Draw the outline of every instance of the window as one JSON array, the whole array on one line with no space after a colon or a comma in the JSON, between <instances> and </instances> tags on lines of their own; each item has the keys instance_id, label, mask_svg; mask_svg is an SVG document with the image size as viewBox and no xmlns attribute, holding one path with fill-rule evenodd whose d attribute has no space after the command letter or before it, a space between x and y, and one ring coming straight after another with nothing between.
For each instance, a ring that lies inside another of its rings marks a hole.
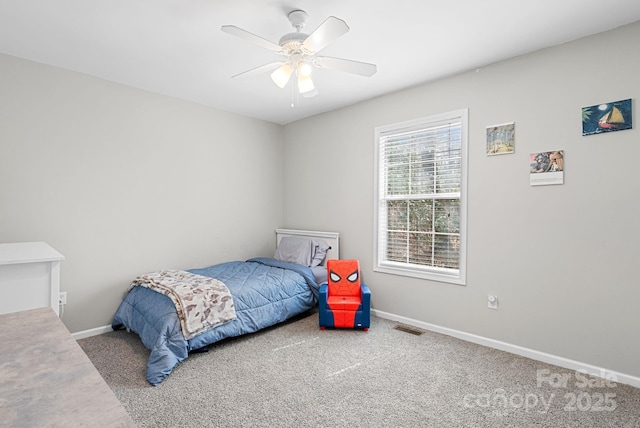
<instances>
[{"instance_id":1,"label":"window","mask_svg":"<svg viewBox=\"0 0 640 428\"><path fill-rule=\"evenodd\" d=\"M390 273L465 285L466 209L466 174L468 109L448 113L376 128L376 202L374 271Z\"/></svg>"}]
</instances>

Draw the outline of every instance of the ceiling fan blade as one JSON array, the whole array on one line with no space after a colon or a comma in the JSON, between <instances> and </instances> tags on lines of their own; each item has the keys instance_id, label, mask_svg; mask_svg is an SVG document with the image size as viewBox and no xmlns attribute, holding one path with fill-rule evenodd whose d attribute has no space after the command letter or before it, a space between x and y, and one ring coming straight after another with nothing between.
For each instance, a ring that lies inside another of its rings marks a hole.
<instances>
[{"instance_id":1,"label":"ceiling fan blade","mask_svg":"<svg viewBox=\"0 0 640 428\"><path fill-rule=\"evenodd\" d=\"M278 68L284 64L284 62L275 62L266 64L232 76L232 78L243 77L247 77L268 72Z\"/></svg>"},{"instance_id":2,"label":"ceiling fan blade","mask_svg":"<svg viewBox=\"0 0 640 428\"><path fill-rule=\"evenodd\" d=\"M315 57L313 60L313 64L320 68L332 69L368 77L373 76L377 70L377 66L373 64L356 61L330 57Z\"/></svg>"},{"instance_id":3,"label":"ceiling fan blade","mask_svg":"<svg viewBox=\"0 0 640 428\"><path fill-rule=\"evenodd\" d=\"M342 20L336 17L330 16L316 29L305 39L302 46L307 50L313 52L318 52L349 31L348 25Z\"/></svg>"},{"instance_id":4,"label":"ceiling fan blade","mask_svg":"<svg viewBox=\"0 0 640 428\"><path fill-rule=\"evenodd\" d=\"M231 35L241 38L270 50L278 54L283 54L282 48L278 45L268 40L247 31L235 26L231 25L226 25L221 27L222 31Z\"/></svg>"}]
</instances>

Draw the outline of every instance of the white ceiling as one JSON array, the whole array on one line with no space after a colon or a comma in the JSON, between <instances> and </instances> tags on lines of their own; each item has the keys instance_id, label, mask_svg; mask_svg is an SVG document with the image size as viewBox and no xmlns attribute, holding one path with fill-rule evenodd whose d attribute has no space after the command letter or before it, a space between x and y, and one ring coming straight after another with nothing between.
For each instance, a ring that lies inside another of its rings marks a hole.
<instances>
[{"instance_id":1,"label":"white ceiling","mask_svg":"<svg viewBox=\"0 0 640 428\"><path fill-rule=\"evenodd\" d=\"M43 0L0 0L0 52L63 68L260 119L283 124L453 74L465 71L640 20L640 0L451 0L441 1L419 0ZM330 15L342 18L350 27L351 31L321 52L325 55L378 64L378 72L370 78L324 69L313 72L319 95L309 99L299 97L293 109L291 83L283 90L274 85L268 73L243 79L230 79L233 75L282 58L267 50L222 32L221 25L235 25L276 43L281 36L293 31L286 15L293 9L304 9L310 17L303 31L309 34Z\"/></svg>"}]
</instances>

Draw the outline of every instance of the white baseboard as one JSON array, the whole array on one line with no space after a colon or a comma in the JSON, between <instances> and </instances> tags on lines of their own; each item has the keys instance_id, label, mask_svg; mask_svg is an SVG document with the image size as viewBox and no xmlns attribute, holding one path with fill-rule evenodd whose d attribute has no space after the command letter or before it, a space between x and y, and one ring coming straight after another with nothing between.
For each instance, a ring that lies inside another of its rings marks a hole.
<instances>
[{"instance_id":1,"label":"white baseboard","mask_svg":"<svg viewBox=\"0 0 640 428\"><path fill-rule=\"evenodd\" d=\"M589 374L638 388L640 388L640 377L634 376L587 364L546 353L469 333L432 324L378 310L372 309L371 312L381 318L399 322L416 327L450 336L473 343L508 352L535 360L565 368L577 371L581 371Z\"/></svg>"},{"instance_id":2,"label":"white baseboard","mask_svg":"<svg viewBox=\"0 0 640 428\"><path fill-rule=\"evenodd\" d=\"M106 325L108 326L99 327L74 333L70 335L76 340L77 340L97 335L107 333L113 331L111 325Z\"/></svg>"},{"instance_id":3,"label":"white baseboard","mask_svg":"<svg viewBox=\"0 0 640 428\"><path fill-rule=\"evenodd\" d=\"M633 376L558 356L484 337L473 334L428 323L378 310L372 309L372 313L381 318L399 322L434 332L443 334L473 343L508 352L535 360L576 371L580 371L617 382L640 388L640 377ZM111 325L104 326L75 333L71 336L77 340L113 331Z\"/></svg>"}]
</instances>

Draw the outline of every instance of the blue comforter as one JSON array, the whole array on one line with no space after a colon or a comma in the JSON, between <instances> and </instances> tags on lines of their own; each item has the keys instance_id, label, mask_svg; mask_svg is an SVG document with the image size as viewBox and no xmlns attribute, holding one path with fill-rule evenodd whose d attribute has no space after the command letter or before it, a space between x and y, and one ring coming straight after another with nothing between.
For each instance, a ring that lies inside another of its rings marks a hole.
<instances>
[{"instance_id":1,"label":"blue comforter","mask_svg":"<svg viewBox=\"0 0 640 428\"><path fill-rule=\"evenodd\" d=\"M315 306L319 287L311 270L307 267L266 258L257 258L243 262L237 261L224 263L201 269L194 269L189 272L218 279L228 287L233 297L237 319L210 329L187 341L182 334L181 325L174 305L170 298L145 287L134 287L128 294L116 312L112 325L113 329L127 328L139 335L144 345L151 351L147 367L147 380L153 385L157 385L169 375L177 363L187 358L189 352L203 347L226 338L253 332L286 320Z\"/></svg>"}]
</instances>

